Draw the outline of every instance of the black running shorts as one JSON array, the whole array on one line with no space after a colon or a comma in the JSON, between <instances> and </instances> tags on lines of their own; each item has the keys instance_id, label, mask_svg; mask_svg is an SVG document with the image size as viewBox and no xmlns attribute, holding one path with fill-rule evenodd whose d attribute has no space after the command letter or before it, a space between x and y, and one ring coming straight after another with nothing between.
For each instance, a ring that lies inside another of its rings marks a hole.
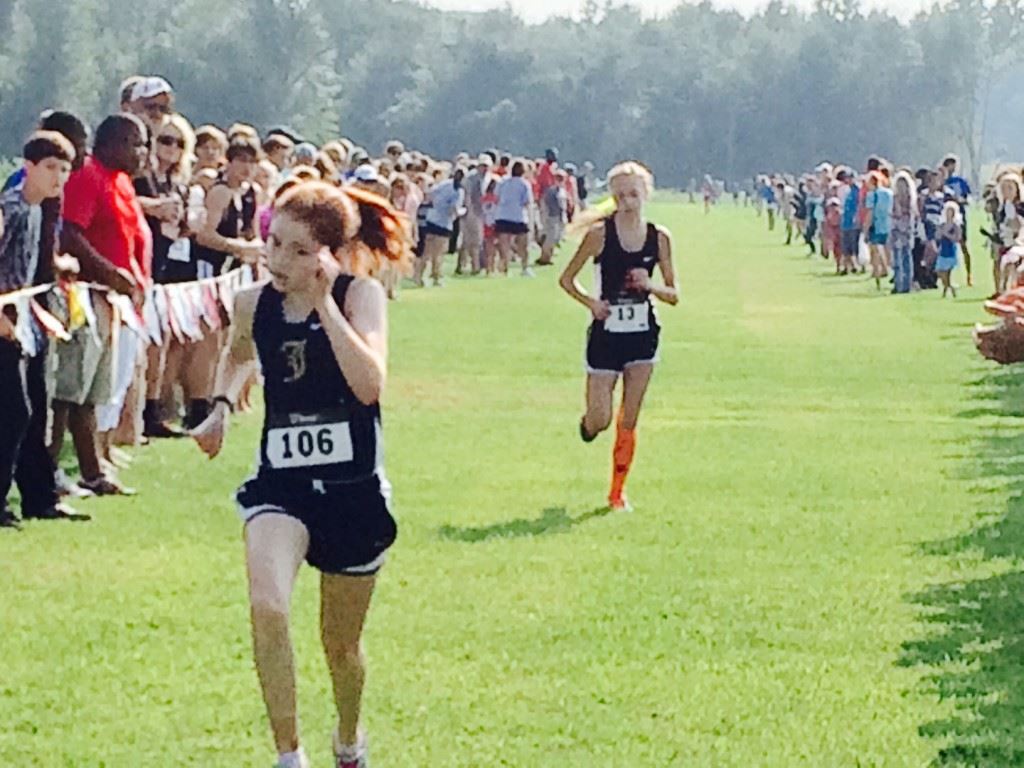
<instances>
[{"instance_id":1,"label":"black running shorts","mask_svg":"<svg viewBox=\"0 0 1024 768\"><path fill-rule=\"evenodd\" d=\"M588 373L622 373L625 368L631 365L657 362L660 328L655 324L647 331L635 333L612 333L605 330L602 324L594 322L588 330L586 350L586 365Z\"/></svg>"},{"instance_id":2,"label":"black running shorts","mask_svg":"<svg viewBox=\"0 0 1024 768\"><path fill-rule=\"evenodd\" d=\"M245 524L261 514L272 513L283 514L298 520L307 528L310 540L306 560L313 567L325 573L360 576L374 574L383 566L387 550L397 537L397 525L389 509L391 486L382 474L376 474L364 480L354 482L338 483L291 478L272 472L261 472L242 485L235 494L239 512Z\"/></svg>"}]
</instances>

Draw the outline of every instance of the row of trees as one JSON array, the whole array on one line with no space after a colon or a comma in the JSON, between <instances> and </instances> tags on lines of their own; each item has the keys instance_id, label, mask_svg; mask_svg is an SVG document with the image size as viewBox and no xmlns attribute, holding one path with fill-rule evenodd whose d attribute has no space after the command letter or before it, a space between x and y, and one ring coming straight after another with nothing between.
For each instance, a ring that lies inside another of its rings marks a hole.
<instances>
[{"instance_id":1,"label":"row of trees","mask_svg":"<svg viewBox=\"0 0 1024 768\"><path fill-rule=\"evenodd\" d=\"M178 87L180 109L196 122L290 123L318 140L343 134L374 149L393 136L440 156L495 145L536 153L554 143L575 160L591 159L601 167L629 155L648 161L663 183L679 185L706 172L735 179L769 168L803 169L827 157L860 162L870 151L916 163L931 163L950 148L962 152L969 170L983 163L991 93L1014 76L1012 49L1024 15L1024 0L953 0L904 24L885 14L862 12L856 0L818 0L814 12L801 12L776 1L751 19L704 3L680 6L665 17L645 21L635 9L587 3L582 20L557 19L530 27L508 12L448 13L388 0L248 0L238 3L211 3L204 0L0 0L0 154L14 152L40 110L51 105L74 109L94 120L116 107L116 87L123 77L137 72L164 74Z\"/></svg>"}]
</instances>

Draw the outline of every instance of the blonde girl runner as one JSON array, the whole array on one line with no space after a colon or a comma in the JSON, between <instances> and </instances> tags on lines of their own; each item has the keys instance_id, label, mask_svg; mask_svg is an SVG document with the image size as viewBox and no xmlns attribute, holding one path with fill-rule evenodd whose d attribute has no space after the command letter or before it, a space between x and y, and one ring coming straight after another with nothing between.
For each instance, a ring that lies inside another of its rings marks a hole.
<instances>
[{"instance_id":1,"label":"blonde girl runner","mask_svg":"<svg viewBox=\"0 0 1024 768\"><path fill-rule=\"evenodd\" d=\"M257 472L235 494L244 526L255 660L281 768L307 768L309 764L300 741L297 713L295 668L289 632L289 604L297 573L303 559L321 572L321 636L333 685L339 721L333 737L337 768L367 768L366 739L358 727L365 668L360 639L376 576L398 531L389 509L390 486L384 474L379 403L387 372L386 296L379 282L366 276L389 262L403 267L411 257L405 223L386 201L366 191L309 181L289 191L277 202L267 245L267 263L272 280L237 295L231 335L218 370L215 409L192 435L211 459L221 451L230 408L257 363L264 375L266 408Z\"/></svg>"},{"instance_id":2,"label":"blonde girl runner","mask_svg":"<svg viewBox=\"0 0 1024 768\"><path fill-rule=\"evenodd\" d=\"M624 487L635 454L637 418L656 362L660 327L650 296L673 306L678 302L669 232L645 219L644 206L654 188L651 173L637 162L624 162L610 170L607 183L615 203L615 211L589 228L580 246L560 278L560 285L570 296L588 308L592 316L586 351L586 411L580 422L580 436L588 443L611 424L615 386L621 375L623 390L617 421L609 506L617 510L630 510ZM594 295L586 294L576 278L588 261L594 261L595 276ZM655 285L652 280L655 267L660 269L663 285Z\"/></svg>"}]
</instances>

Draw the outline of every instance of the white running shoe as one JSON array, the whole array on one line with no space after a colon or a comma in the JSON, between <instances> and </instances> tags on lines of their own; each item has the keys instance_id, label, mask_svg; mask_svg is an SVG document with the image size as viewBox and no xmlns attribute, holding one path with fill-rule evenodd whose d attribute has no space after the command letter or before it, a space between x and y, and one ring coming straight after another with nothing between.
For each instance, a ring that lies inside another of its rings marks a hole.
<instances>
[{"instance_id":1,"label":"white running shoe","mask_svg":"<svg viewBox=\"0 0 1024 768\"><path fill-rule=\"evenodd\" d=\"M522 271L522 277L529 278L533 278L535 275L534 271L528 267Z\"/></svg>"},{"instance_id":2,"label":"white running shoe","mask_svg":"<svg viewBox=\"0 0 1024 768\"><path fill-rule=\"evenodd\" d=\"M310 762L303 748L301 746L298 750L280 756L274 768L310 768Z\"/></svg>"},{"instance_id":3,"label":"white running shoe","mask_svg":"<svg viewBox=\"0 0 1024 768\"><path fill-rule=\"evenodd\" d=\"M358 742L355 748L341 746L340 739L337 729L332 736L333 750L335 758L335 768L369 768L367 740L364 733L360 732L358 736Z\"/></svg>"}]
</instances>

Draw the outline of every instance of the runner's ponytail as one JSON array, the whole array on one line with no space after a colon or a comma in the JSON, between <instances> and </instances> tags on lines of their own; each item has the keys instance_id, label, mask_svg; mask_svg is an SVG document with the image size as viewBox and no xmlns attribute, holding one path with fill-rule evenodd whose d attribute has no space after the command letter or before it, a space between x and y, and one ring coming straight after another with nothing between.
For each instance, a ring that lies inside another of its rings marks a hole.
<instances>
[{"instance_id":1,"label":"runner's ponytail","mask_svg":"<svg viewBox=\"0 0 1024 768\"><path fill-rule=\"evenodd\" d=\"M613 216L617 210L614 197L610 195L608 197L577 215L566 230L571 236L583 234L595 225ZM636 161L625 161L616 165L609 170L606 181L607 188L610 193L615 180L624 177L637 177L641 179L647 191L648 198L654 193L654 180L653 175L647 167Z\"/></svg>"},{"instance_id":2,"label":"runner's ponytail","mask_svg":"<svg viewBox=\"0 0 1024 768\"><path fill-rule=\"evenodd\" d=\"M314 239L334 253L346 245L353 246L350 252L358 272L376 276L388 263L403 272L412 262L412 244L406 217L394 209L386 199L356 187L338 188L327 183L314 181L301 183L284 193L274 206L275 212L291 216L308 226Z\"/></svg>"},{"instance_id":3,"label":"runner's ponytail","mask_svg":"<svg viewBox=\"0 0 1024 768\"><path fill-rule=\"evenodd\" d=\"M355 187L345 187L342 192L357 204L360 223L356 237L365 247L375 261L374 273L387 263L395 264L401 271L412 262L412 246L407 217L395 209L388 200L374 193Z\"/></svg>"}]
</instances>

